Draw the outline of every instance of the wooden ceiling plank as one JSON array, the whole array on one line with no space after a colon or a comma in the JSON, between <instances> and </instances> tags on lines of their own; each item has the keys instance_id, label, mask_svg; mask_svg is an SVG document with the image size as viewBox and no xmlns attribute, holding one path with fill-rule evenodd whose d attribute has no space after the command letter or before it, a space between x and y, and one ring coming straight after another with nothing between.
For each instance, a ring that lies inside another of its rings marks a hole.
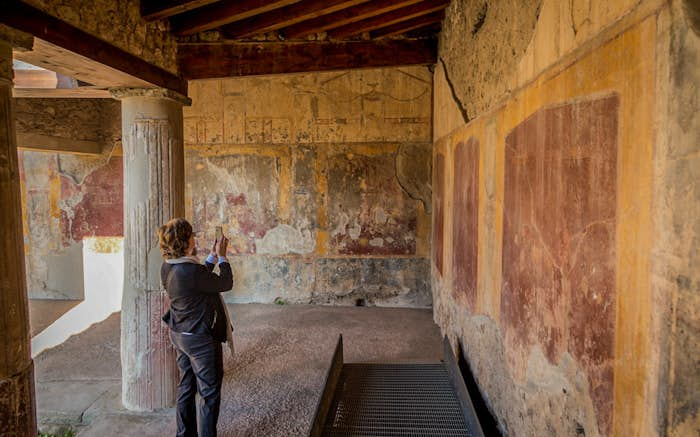
<instances>
[{"instance_id":1,"label":"wooden ceiling plank","mask_svg":"<svg viewBox=\"0 0 700 437\"><path fill-rule=\"evenodd\" d=\"M95 141L85 140L78 140L69 138L32 133L18 132L16 134L17 148L38 151L54 152L84 155L101 155L101 144Z\"/></svg>"},{"instance_id":2,"label":"wooden ceiling plank","mask_svg":"<svg viewBox=\"0 0 700 437\"><path fill-rule=\"evenodd\" d=\"M334 39L342 39L391 25L425 15L438 11L444 10L449 4L449 0L427 0L416 4L367 19L336 28L329 32L329 36Z\"/></svg>"},{"instance_id":3,"label":"wooden ceiling plank","mask_svg":"<svg viewBox=\"0 0 700 437\"><path fill-rule=\"evenodd\" d=\"M362 68L434 64L437 59L437 41L433 39L410 40L406 39L386 39L375 41L308 42L302 43L287 42L273 43L236 43L182 44L178 52L178 63L185 78L189 80L228 77L340 70ZM217 59L216 63L207 60Z\"/></svg>"},{"instance_id":4,"label":"wooden ceiling plank","mask_svg":"<svg viewBox=\"0 0 700 437\"><path fill-rule=\"evenodd\" d=\"M32 88L23 88L13 87L13 97L18 98L93 98L110 99L112 97L107 89L87 87L70 88L66 89Z\"/></svg>"},{"instance_id":5,"label":"wooden ceiling plank","mask_svg":"<svg viewBox=\"0 0 700 437\"><path fill-rule=\"evenodd\" d=\"M242 38L279 29L302 21L311 19L342 10L369 1L367 0L305 0L298 3L262 14L232 23L226 26L221 29L223 36L230 39Z\"/></svg>"},{"instance_id":6,"label":"wooden ceiling plank","mask_svg":"<svg viewBox=\"0 0 700 437\"><path fill-rule=\"evenodd\" d=\"M3 6L3 12L0 16L0 23L33 35L37 38L34 43L35 47L40 39L88 59L153 85L174 91L183 95L187 95L187 82L173 73L149 63L142 59L29 5L17 0L7 0ZM41 65L34 61L27 61L35 65Z\"/></svg>"},{"instance_id":7,"label":"wooden ceiling plank","mask_svg":"<svg viewBox=\"0 0 700 437\"><path fill-rule=\"evenodd\" d=\"M141 16L147 21L155 21L163 19L214 3L218 0L141 0L140 4L141 8Z\"/></svg>"},{"instance_id":8,"label":"wooden ceiling plank","mask_svg":"<svg viewBox=\"0 0 700 437\"><path fill-rule=\"evenodd\" d=\"M444 15L444 11L440 11L417 17L413 19L404 21L388 26L380 28L370 32L370 38L379 38L400 35L410 31L418 29L442 22Z\"/></svg>"},{"instance_id":9,"label":"wooden ceiling plank","mask_svg":"<svg viewBox=\"0 0 700 437\"><path fill-rule=\"evenodd\" d=\"M301 38L316 33L325 31L334 28L365 19L420 2L421 0L376 0L361 4L313 19L308 20L283 28L282 32L286 38Z\"/></svg>"},{"instance_id":10,"label":"wooden ceiling plank","mask_svg":"<svg viewBox=\"0 0 700 437\"><path fill-rule=\"evenodd\" d=\"M23 88L46 89L56 89L58 81L56 72L51 71L44 69L14 69L14 77L13 81L15 87Z\"/></svg>"},{"instance_id":11,"label":"wooden ceiling plank","mask_svg":"<svg viewBox=\"0 0 700 437\"><path fill-rule=\"evenodd\" d=\"M185 36L212 29L234 22L290 5L300 0L224 0L184 13L171 18L171 27L174 34L181 36Z\"/></svg>"}]
</instances>

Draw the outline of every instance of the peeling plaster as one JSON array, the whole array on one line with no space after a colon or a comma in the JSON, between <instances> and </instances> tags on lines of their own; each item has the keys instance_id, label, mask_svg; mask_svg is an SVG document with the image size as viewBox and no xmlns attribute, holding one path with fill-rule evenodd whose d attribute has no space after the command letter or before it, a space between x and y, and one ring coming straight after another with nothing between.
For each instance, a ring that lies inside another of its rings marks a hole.
<instances>
[{"instance_id":1,"label":"peeling plaster","mask_svg":"<svg viewBox=\"0 0 700 437\"><path fill-rule=\"evenodd\" d=\"M309 230L299 230L285 224L281 224L268 231L262 239L256 239L256 248L258 254L280 255L290 253L304 254L313 253L315 246L315 241Z\"/></svg>"}]
</instances>

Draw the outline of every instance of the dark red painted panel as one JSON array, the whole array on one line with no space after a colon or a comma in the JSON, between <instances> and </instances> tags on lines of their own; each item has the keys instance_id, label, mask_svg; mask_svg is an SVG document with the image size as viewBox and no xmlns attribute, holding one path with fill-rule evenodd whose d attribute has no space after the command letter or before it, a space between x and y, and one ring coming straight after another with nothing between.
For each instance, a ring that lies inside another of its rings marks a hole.
<instances>
[{"instance_id":1,"label":"dark red painted panel","mask_svg":"<svg viewBox=\"0 0 700 437\"><path fill-rule=\"evenodd\" d=\"M445 165L444 156L438 153L435 157L435 163L433 171L433 185L434 189L433 202L433 224L432 231L433 259L436 266L441 275L445 273L443 272L444 218L444 200L445 192L444 181L445 173L444 175Z\"/></svg>"},{"instance_id":2,"label":"dark red painted panel","mask_svg":"<svg viewBox=\"0 0 700 437\"><path fill-rule=\"evenodd\" d=\"M65 176L61 177L61 201L67 204L62 207L61 217L65 243L69 244L73 241L80 241L85 237L100 237L123 236L123 172L122 159L118 157L111 157L105 165L98 168L87 176L79 186L69 177Z\"/></svg>"},{"instance_id":3,"label":"dark red painted panel","mask_svg":"<svg viewBox=\"0 0 700 437\"><path fill-rule=\"evenodd\" d=\"M478 194L479 172L479 142L472 137L465 143L460 143L455 147L454 166L454 213L452 247L453 259L452 271L453 275L453 292L466 298L467 305L472 312L476 310L477 265L478 251Z\"/></svg>"},{"instance_id":4,"label":"dark red painted panel","mask_svg":"<svg viewBox=\"0 0 700 437\"><path fill-rule=\"evenodd\" d=\"M617 140L619 100L616 95L595 100L572 103L539 111L516 127L506 138L503 250L502 265L501 322L505 328L509 359L522 365L533 345L540 344L551 362L556 365L564 351L572 354L587 373L601 435L610 433L613 396L613 372L615 324L615 244Z\"/></svg>"}]
</instances>

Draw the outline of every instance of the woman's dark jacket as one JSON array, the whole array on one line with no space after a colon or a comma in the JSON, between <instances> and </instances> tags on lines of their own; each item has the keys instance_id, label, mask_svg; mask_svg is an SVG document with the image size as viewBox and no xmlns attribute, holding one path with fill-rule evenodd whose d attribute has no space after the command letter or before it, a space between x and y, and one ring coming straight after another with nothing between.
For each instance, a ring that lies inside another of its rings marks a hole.
<instances>
[{"instance_id":1,"label":"woman's dark jacket","mask_svg":"<svg viewBox=\"0 0 700 437\"><path fill-rule=\"evenodd\" d=\"M213 273L214 265L208 262L203 265L198 263L188 262L175 264L162 263L161 272L161 278L166 289L170 300L169 311L163 316L163 320L174 332L198 334L207 334L221 342L225 342L227 338L226 327L226 314L219 293L231 290L233 285L232 271L229 262L219 263L220 275Z\"/></svg>"}]
</instances>

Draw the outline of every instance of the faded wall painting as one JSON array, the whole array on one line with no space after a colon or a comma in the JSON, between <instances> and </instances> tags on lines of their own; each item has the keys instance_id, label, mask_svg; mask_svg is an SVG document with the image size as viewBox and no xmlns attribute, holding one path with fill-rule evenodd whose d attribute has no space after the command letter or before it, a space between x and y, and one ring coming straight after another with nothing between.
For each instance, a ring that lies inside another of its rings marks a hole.
<instances>
[{"instance_id":1,"label":"faded wall painting","mask_svg":"<svg viewBox=\"0 0 700 437\"><path fill-rule=\"evenodd\" d=\"M615 330L615 249L617 141L619 100L617 95L594 100L570 103L540 110L517 126L505 139L505 180L501 308L501 314L509 357L513 364L526 361L531 346L538 343L551 363L557 364L564 353L572 354L588 374L590 390L597 412L600 430L606 435L610 429L613 392L613 361Z\"/></svg>"},{"instance_id":2,"label":"faded wall painting","mask_svg":"<svg viewBox=\"0 0 700 437\"><path fill-rule=\"evenodd\" d=\"M238 253L229 253L236 280L227 300L235 302L273 302L278 298L286 302L355 304L362 301L370 305L430 306L432 299L428 280L418 274L430 270L431 73L425 66L196 81L189 83L193 105L184 109L184 128L186 155L186 213L199 233L199 249L212 237L214 227L222 224Z\"/></svg>"},{"instance_id":3,"label":"faded wall painting","mask_svg":"<svg viewBox=\"0 0 700 437\"><path fill-rule=\"evenodd\" d=\"M57 298L83 299L82 246L84 238L101 237L121 237L123 233L123 173L121 156L82 156L21 150L18 154L24 219L28 293L31 298ZM99 250L113 251L118 243L117 239L103 239ZM76 266L72 275L65 275L66 265Z\"/></svg>"},{"instance_id":4,"label":"faded wall painting","mask_svg":"<svg viewBox=\"0 0 700 437\"><path fill-rule=\"evenodd\" d=\"M433 175L434 198L433 196L433 230L432 237L433 259L439 274L444 275L443 267L444 253L444 206L445 186L444 182L445 174L445 162L443 154L438 153L435 156Z\"/></svg>"},{"instance_id":5,"label":"faded wall painting","mask_svg":"<svg viewBox=\"0 0 700 437\"><path fill-rule=\"evenodd\" d=\"M464 298L470 311L476 311L477 285L477 275L479 203L479 143L473 136L465 142L461 142L455 147L454 158L454 176L453 201L454 215L452 241L452 251L453 255L452 270L453 293Z\"/></svg>"},{"instance_id":6,"label":"faded wall painting","mask_svg":"<svg viewBox=\"0 0 700 437\"><path fill-rule=\"evenodd\" d=\"M328 179L329 223L331 231L331 253L346 255L414 255L416 251L416 233L418 206L414 200L404 194L395 174L395 154L388 153L366 156L349 153L336 154L330 157L328 163Z\"/></svg>"}]
</instances>

